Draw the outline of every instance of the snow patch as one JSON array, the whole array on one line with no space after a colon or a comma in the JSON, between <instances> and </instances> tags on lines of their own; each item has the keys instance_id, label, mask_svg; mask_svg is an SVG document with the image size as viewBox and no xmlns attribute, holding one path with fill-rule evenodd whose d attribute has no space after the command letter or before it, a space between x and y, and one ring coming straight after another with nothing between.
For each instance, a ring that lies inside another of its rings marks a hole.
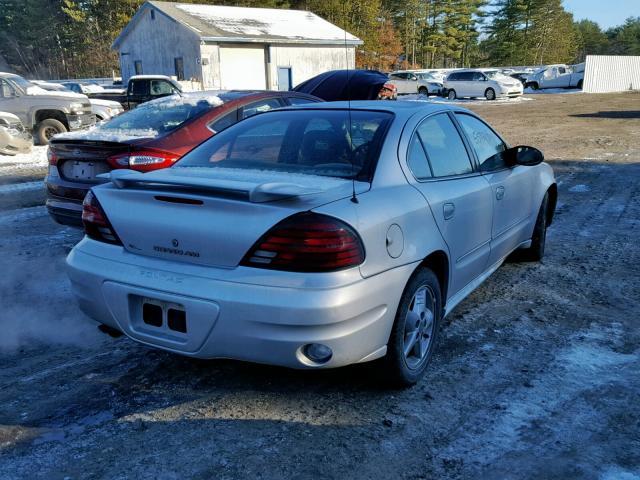
<instances>
[{"instance_id":1,"label":"snow patch","mask_svg":"<svg viewBox=\"0 0 640 480\"><path fill-rule=\"evenodd\" d=\"M44 167L48 165L47 152L47 146L35 146L30 153L20 154L14 156L0 155L0 168L7 166L15 167L16 164L28 166Z\"/></svg>"},{"instance_id":2,"label":"snow patch","mask_svg":"<svg viewBox=\"0 0 640 480\"><path fill-rule=\"evenodd\" d=\"M560 88L553 88L541 89L535 90L531 88L526 88L524 91L525 94L579 94L584 92L580 89L574 88L570 89Z\"/></svg>"},{"instance_id":3,"label":"snow patch","mask_svg":"<svg viewBox=\"0 0 640 480\"><path fill-rule=\"evenodd\" d=\"M215 29L236 35L249 37L254 36L281 37L293 39L348 40L354 41L358 38L346 32L342 29L310 12L293 10L256 8L250 8L189 4L176 4L175 7L207 24Z\"/></svg>"},{"instance_id":4,"label":"snow patch","mask_svg":"<svg viewBox=\"0 0 640 480\"><path fill-rule=\"evenodd\" d=\"M83 131L79 131L62 133L54 136L54 140L73 140L77 139L101 141L120 142L146 138L154 138L158 136L159 132L153 129L104 129L97 126Z\"/></svg>"},{"instance_id":5,"label":"snow patch","mask_svg":"<svg viewBox=\"0 0 640 480\"><path fill-rule=\"evenodd\" d=\"M589 186L583 184L579 184L574 186L569 189L569 192L576 193L583 193L591 191Z\"/></svg>"}]
</instances>

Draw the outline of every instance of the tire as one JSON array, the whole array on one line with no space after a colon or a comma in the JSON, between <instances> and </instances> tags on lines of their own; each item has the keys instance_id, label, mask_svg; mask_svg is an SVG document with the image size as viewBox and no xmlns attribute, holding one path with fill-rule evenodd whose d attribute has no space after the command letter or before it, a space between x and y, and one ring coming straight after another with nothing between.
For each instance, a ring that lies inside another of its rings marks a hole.
<instances>
[{"instance_id":1,"label":"tire","mask_svg":"<svg viewBox=\"0 0 640 480\"><path fill-rule=\"evenodd\" d=\"M547 220L547 214L549 199L548 191L543 198L537 218L532 237L532 243L530 247L519 251L518 260L529 262L538 262L544 257L546 240Z\"/></svg>"},{"instance_id":2,"label":"tire","mask_svg":"<svg viewBox=\"0 0 640 480\"><path fill-rule=\"evenodd\" d=\"M429 96L428 95L428 89L425 87L420 87L418 90L418 94L423 95Z\"/></svg>"},{"instance_id":3,"label":"tire","mask_svg":"<svg viewBox=\"0 0 640 480\"><path fill-rule=\"evenodd\" d=\"M447 92L447 98L450 100L455 100L457 97L455 90L452 89Z\"/></svg>"},{"instance_id":4,"label":"tire","mask_svg":"<svg viewBox=\"0 0 640 480\"><path fill-rule=\"evenodd\" d=\"M48 145L50 138L55 134L67 132L67 128L60 121L53 119L49 118L42 121L37 125L36 129L35 136L38 141L39 145Z\"/></svg>"},{"instance_id":5,"label":"tire","mask_svg":"<svg viewBox=\"0 0 640 480\"><path fill-rule=\"evenodd\" d=\"M420 268L411 277L402 295L388 343L387 355L383 358L385 374L385 378L390 385L398 387L407 387L413 385L419 381L425 372L437 343L439 329L441 324L442 308L441 288L437 277L430 269ZM415 346L405 353L405 348L408 342L414 342Z\"/></svg>"},{"instance_id":6,"label":"tire","mask_svg":"<svg viewBox=\"0 0 640 480\"><path fill-rule=\"evenodd\" d=\"M537 82L533 82L528 84L528 86L533 90L538 90L539 88L539 86Z\"/></svg>"},{"instance_id":7,"label":"tire","mask_svg":"<svg viewBox=\"0 0 640 480\"><path fill-rule=\"evenodd\" d=\"M581 90L583 89L583 80L580 80L577 85L577 88Z\"/></svg>"},{"instance_id":8,"label":"tire","mask_svg":"<svg viewBox=\"0 0 640 480\"><path fill-rule=\"evenodd\" d=\"M496 99L496 97L495 90L492 88L488 88L485 92L485 97L488 101L492 101Z\"/></svg>"}]
</instances>

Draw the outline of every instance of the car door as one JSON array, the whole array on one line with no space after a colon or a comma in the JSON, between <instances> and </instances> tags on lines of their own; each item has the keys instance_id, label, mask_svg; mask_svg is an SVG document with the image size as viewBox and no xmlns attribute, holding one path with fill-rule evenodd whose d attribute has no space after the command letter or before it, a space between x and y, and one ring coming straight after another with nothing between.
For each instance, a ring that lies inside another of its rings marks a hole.
<instances>
[{"instance_id":1,"label":"car door","mask_svg":"<svg viewBox=\"0 0 640 480\"><path fill-rule=\"evenodd\" d=\"M500 154L507 148L505 142L485 123L476 117L465 113L456 113L455 115L477 158L482 175L491 186L493 209L493 217L491 233L491 251L489 263L491 265L501 260L523 242L527 240L530 215L533 209L533 182L530 176L531 167L518 165L511 167L507 166Z\"/></svg>"},{"instance_id":2,"label":"car door","mask_svg":"<svg viewBox=\"0 0 640 480\"><path fill-rule=\"evenodd\" d=\"M416 94L418 91L418 79L417 75L413 73L409 73L407 77L406 84L406 93L411 94Z\"/></svg>"},{"instance_id":3,"label":"car door","mask_svg":"<svg viewBox=\"0 0 640 480\"><path fill-rule=\"evenodd\" d=\"M486 76L481 72L473 72L473 80L471 83L471 88L474 97L479 97L484 96L486 89L488 85L488 80Z\"/></svg>"},{"instance_id":4,"label":"car door","mask_svg":"<svg viewBox=\"0 0 640 480\"><path fill-rule=\"evenodd\" d=\"M492 218L492 195L490 185L474 168L472 157L464 143L459 131L448 113L440 113L425 118L417 127L410 142L407 163L416 180L414 184L427 200L440 231L449 249L450 262L452 270L450 286L452 295L459 292L485 270L490 253Z\"/></svg>"}]
</instances>

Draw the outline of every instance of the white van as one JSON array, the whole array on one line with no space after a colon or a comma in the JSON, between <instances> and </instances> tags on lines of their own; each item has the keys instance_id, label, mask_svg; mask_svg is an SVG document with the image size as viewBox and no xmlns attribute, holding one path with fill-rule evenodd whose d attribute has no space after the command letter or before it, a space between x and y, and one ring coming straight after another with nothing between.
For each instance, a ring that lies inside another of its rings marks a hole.
<instances>
[{"instance_id":1,"label":"white van","mask_svg":"<svg viewBox=\"0 0 640 480\"><path fill-rule=\"evenodd\" d=\"M513 78L506 76L496 69L469 69L467 70L460 70L450 73L444 81L444 88L445 94L450 100L467 97L473 98L478 97L484 97L488 100L494 100L500 97L515 97L523 95L523 86L521 82Z\"/></svg>"}]
</instances>

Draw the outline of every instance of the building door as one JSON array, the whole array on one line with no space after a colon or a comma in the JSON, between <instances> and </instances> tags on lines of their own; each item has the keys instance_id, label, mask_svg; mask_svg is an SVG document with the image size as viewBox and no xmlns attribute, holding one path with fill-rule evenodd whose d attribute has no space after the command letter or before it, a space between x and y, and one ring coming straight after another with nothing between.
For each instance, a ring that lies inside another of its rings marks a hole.
<instances>
[{"instance_id":1,"label":"building door","mask_svg":"<svg viewBox=\"0 0 640 480\"><path fill-rule=\"evenodd\" d=\"M220 76L222 89L266 89L266 74L265 51L263 46L254 47L238 46L226 46L220 48Z\"/></svg>"},{"instance_id":2,"label":"building door","mask_svg":"<svg viewBox=\"0 0 640 480\"><path fill-rule=\"evenodd\" d=\"M292 71L291 67L278 67L278 90L283 91L287 91L291 90L292 86Z\"/></svg>"}]
</instances>

